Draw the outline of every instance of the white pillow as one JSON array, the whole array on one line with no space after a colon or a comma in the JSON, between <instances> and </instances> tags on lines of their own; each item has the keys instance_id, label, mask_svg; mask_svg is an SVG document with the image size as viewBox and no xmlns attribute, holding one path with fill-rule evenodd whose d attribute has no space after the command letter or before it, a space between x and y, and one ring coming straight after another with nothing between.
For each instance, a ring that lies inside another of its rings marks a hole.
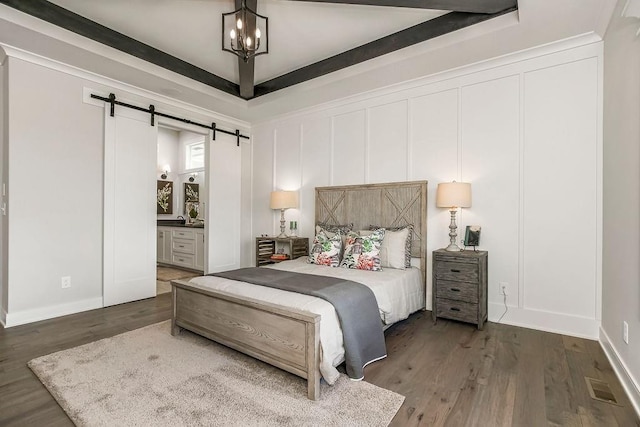
<instances>
[{"instance_id":1,"label":"white pillow","mask_svg":"<svg viewBox=\"0 0 640 427\"><path fill-rule=\"evenodd\" d=\"M406 242L409 236L410 229L408 227L397 231L386 230L380 248L380 255L381 266L389 268L402 269L406 269ZM374 231L366 230L359 230L360 235L365 236L369 235Z\"/></svg>"}]
</instances>

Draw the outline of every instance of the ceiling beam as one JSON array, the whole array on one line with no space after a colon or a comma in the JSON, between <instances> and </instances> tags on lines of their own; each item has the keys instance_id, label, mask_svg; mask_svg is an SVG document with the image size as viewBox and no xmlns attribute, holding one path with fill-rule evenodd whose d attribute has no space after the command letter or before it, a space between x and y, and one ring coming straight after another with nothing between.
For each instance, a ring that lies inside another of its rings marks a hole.
<instances>
[{"instance_id":1,"label":"ceiling beam","mask_svg":"<svg viewBox=\"0 0 640 427\"><path fill-rule=\"evenodd\" d=\"M72 12L45 0L0 0L0 4L4 4L25 13L126 53L217 89L235 96L240 96L239 86L234 83L155 48Z\"/></svg>"},{"instance_id":2,"label":"ceiling beam","mask_svg":"<svg viewBox=\"0 0 640 427\"><path fill-rule=\"evenodd\" d=\"M426 9L443 10L474 13L493 14L517 6L517 0L290 0L295 1L315 2L341 4L365 5L391 7L400 7Z\"/></svg>"},{"instance_id":3,"label":"ceiling beam","mask_svg":"<svg viewBox=\"0 0 640 427\"><path fill-rule=\"evenodd\" d=\"M240 65L241 84L247 91L251 81L253 88L253 96L242 96L239 85L102 25L45 0L0 0L0 3L136 57L181 75L232 95L246 99L267 94L368 60L495 17L517 10L517 5L493 14L479 14L459 12L452 12L331 57L254 86L253 72L255 67L252 59L246 66ZM473 0L423 0L427 2L473 3ZM497 2L503 0L475 0L479 3ZM398 0L399 3L405 4L412 0Z\"/></svg>"},{"instance_id":4,"label":"ceiling beam","mask_svg":"<svg viewBox=\"0 0 640 427\"><path fill-rule=\"evenodd\" d=\"M242 58L238 57L239 75L239 86L240 96L245 99L250 99L254 97L254 84L255 62L255 58L251 57L248 61L244 61ZM247 34L252 34L255 32L256 22L256 17L251 14L247 14L246 31ZM257 11L257 0L245 0L245 6L254 11ZM242 4L242 0L235 0L236 10L240 8Z\"/></svg>"},{"instance_id":5,"label":"ceiling beam","mask_svg":"<svg viewBox=\"0 0 640 427\"><path fill-rule=\"evenodd\" d=\"M255 97L260 96L291 86L331 73L412 45L437 37L516 10L516 6L495 14L479 14L460 12L451 12L382 38L296 70L259 84L255 86Z\"/></svg>"}]
</instances>

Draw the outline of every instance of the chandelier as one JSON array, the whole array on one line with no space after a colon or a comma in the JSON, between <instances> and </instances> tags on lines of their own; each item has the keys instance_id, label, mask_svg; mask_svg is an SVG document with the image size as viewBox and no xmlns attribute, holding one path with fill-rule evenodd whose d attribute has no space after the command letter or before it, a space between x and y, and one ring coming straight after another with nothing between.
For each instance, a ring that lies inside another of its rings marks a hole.
<instances>
[{"instance_id":1,"label":"chandelier","mask_svg":"<svg viewBox=\"0 0 640 427\"><path fill-rule=\"evenodd\" d=\"M268 18L258 14L246 6L245 0L242 0L240 8L235 11L222 14L222 50L235 54L247 62L252 58L259 55L268 53Z\"/></svg>"}]
</instances>

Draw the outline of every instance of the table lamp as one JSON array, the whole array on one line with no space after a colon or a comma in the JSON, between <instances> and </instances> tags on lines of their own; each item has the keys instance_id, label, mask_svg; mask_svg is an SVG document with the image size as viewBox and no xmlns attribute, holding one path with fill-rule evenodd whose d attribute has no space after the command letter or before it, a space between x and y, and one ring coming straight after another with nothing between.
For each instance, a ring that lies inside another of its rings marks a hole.
<instances>
[{"instance_id":1,"label":"table lamp","mask_svg":"<svg viewBox=\"0 0 640 427\"><path fill-rule=\"evenodd\" d=\"M451 217L451 222L449 227L450 245L444 250L451 251L462 251L456 244L457 234L456 213L458 207L462 208L471 207L471 183L453 182L448 183L440 183L437 188L436 203L436 207L445 207L450 209Z\"/></svg>"},{"instance_id":2,"label":"table lamp","mask_svg":"<svg viewBox=\"0 0 640 427\"><path fill-rule=\"evenodd\" d=\"M270 198L270 209L280 209L281 213L280 224L280 235L276 236L279 238L284 238L288 237L285 232L285 217L284 213L286 209L298 207L298 193L295 191L272 191Z\"/></svg>"}]
</instances>

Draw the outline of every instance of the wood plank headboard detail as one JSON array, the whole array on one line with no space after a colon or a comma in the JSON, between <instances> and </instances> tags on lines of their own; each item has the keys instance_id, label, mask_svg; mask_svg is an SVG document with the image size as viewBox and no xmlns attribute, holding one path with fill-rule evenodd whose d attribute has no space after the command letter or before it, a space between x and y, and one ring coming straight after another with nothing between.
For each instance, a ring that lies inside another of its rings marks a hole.
<instances>
[{"instance_id":1,"label":"wood plank headboard detail","mask_svg":"<svg viewBox=\"0 0 640 427\"><path fill-rule=\"evenodd\" d=\"M384 227L394 227L412 224L414 228L412 239L412 256L420 259L420 263L426 292L426 272L427 214L427 181L413 181L407 182L321 187L316 187L315 214L316 223L327 223L332 225L354 223L354 230L368 229L370 225L378 225Z\"/></svg>"}]
</instances>

